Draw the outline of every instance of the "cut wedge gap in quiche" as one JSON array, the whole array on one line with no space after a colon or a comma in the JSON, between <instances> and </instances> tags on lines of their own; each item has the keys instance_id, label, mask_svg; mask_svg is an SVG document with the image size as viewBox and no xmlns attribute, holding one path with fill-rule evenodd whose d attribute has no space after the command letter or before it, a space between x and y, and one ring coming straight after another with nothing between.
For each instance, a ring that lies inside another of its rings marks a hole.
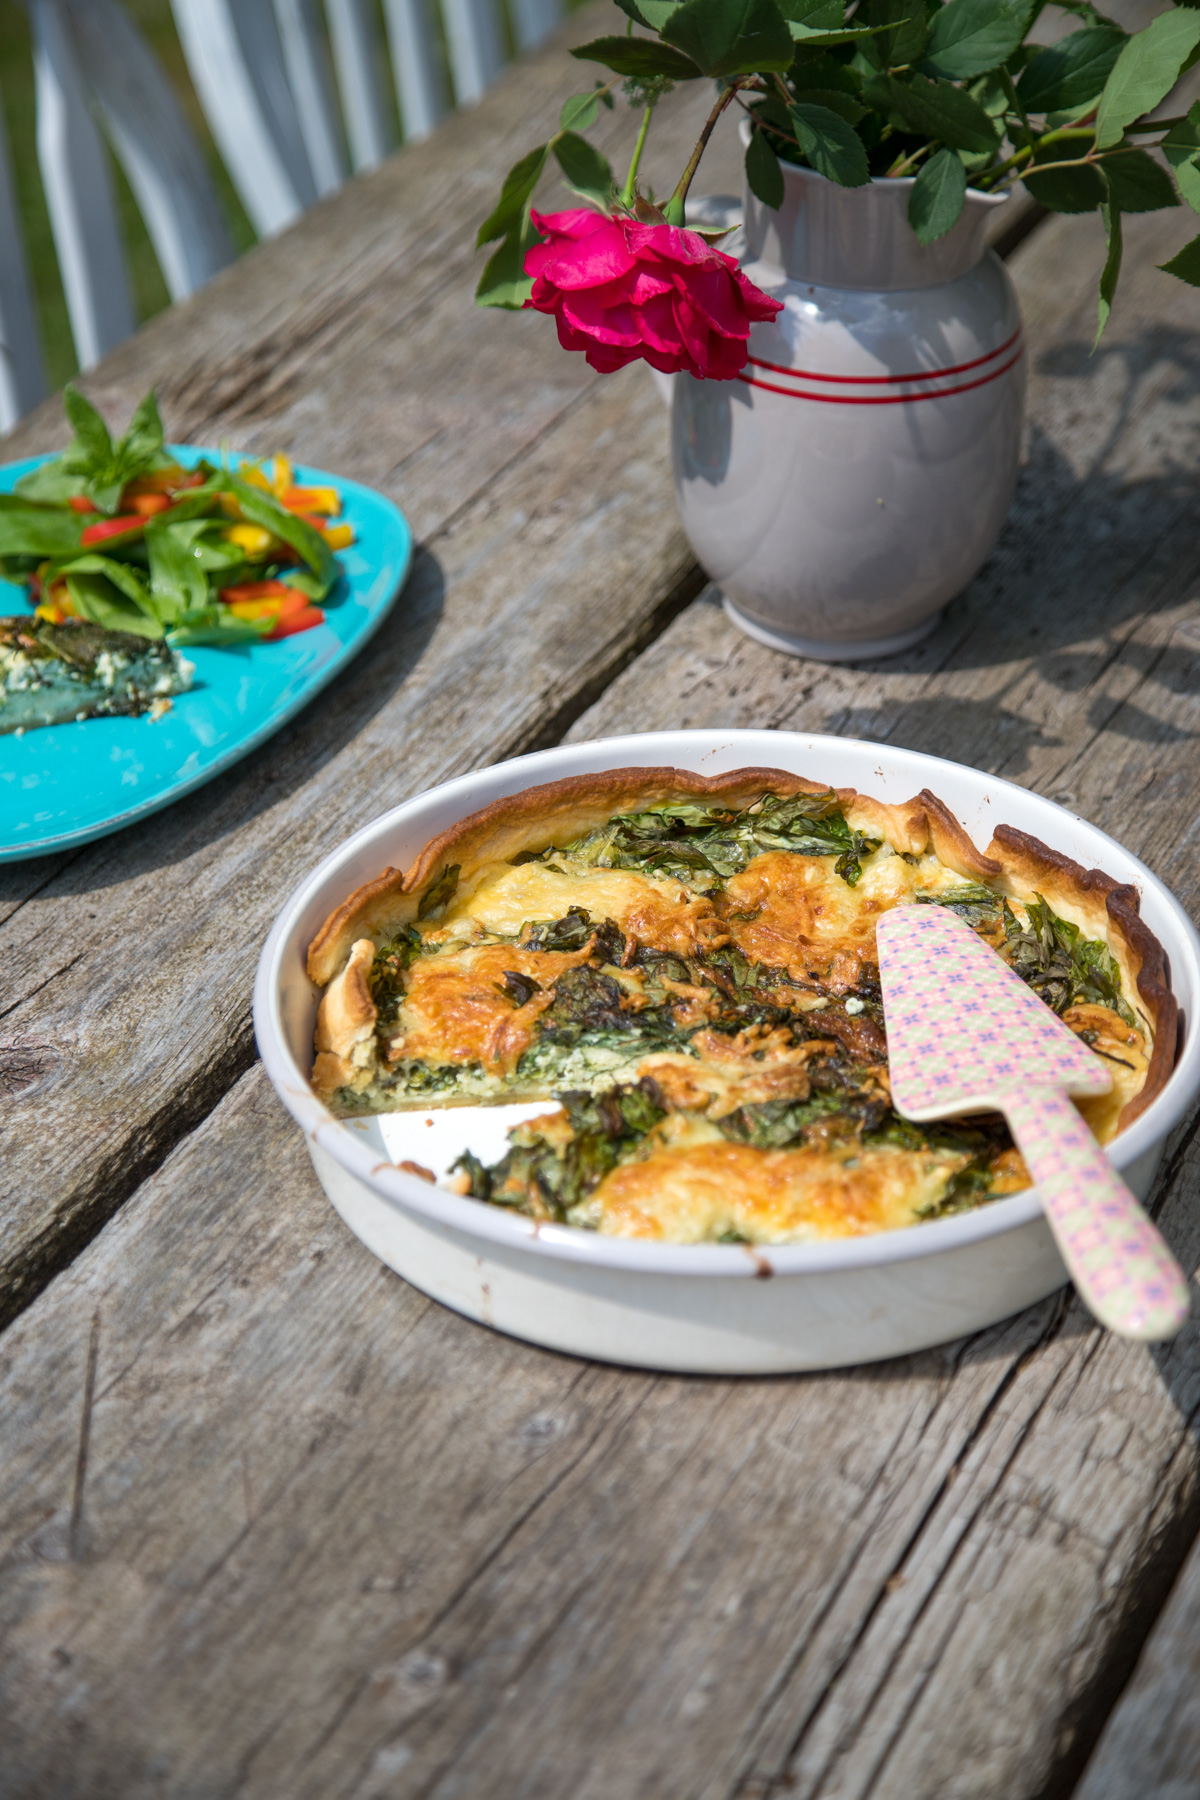
<instances>
[{"instance_id":1,"label":"cut wedge gap in quiche","mask_svg":"<svg viewBox=\"0 0 1200 1800\"><path fill-rule=\"evenodd\" d=\"M312 1085L337 1115L544 1100L548 1111L515 1127L505 1156L488 1166L467 1152L450 1183L457 1191L528 1215L619 1236L670 1241L776 1244L864 1234L946 1216L1030 1185L1004 1122L993 1115L920 1128L892 1109L874 930L879 913L905 903L952 906L1106 1064L1112 1092L1079 1103L1098 1139L1109 1142L1160 1092L1174 1064L1178 1020L1161 947L1139 917L1137 892L1005 826L981 854L946 806L927 790L899 805L767 768L709 777L663 768L614 770L528 789L479 811L429 843L406 874L389 868L335 910L309 947L308 973L321 990Z\"/></svg>"}]
</instances>

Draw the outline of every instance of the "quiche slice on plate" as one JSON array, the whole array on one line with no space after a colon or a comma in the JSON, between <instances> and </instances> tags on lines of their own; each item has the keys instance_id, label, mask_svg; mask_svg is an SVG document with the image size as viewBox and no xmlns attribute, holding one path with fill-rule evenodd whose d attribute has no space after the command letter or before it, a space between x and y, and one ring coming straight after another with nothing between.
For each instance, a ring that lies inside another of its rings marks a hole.
<instances>
[{"instance_id":1,"label":"quiche slice on plate","mask_svg":"<svg viewBox=\"0 0 1200 1800\"><path fill-rule=\"evenodd\" d=\"M532 788L487 807L431 841L406 873L389 868L335 910L309 947L308 973L321 988L312 1083L337 1115L546 1101L546 1109L513 1128L504 1155L488 1164L468 1150L448 1182L459 1192L539 1218L632 1238L777 1244L891 1229L978 1205L1030 1183L1004 1122L994 1115L918 1128L893 1111L874 936L878 914L900 904L952 906L1101 1059L1112 1076L1111 1093L1080 1103L1100 1141L1109 1140L1157 1094L1173 1067L1177 1018L1161 948L1138 916L1136 892L1005 826L982 854L947 808L928 790L899 805L763 767L710 777L666 769L618 769Z\"/></svg>"},{"instance_id":2,"label":"quiche slice on plate","mask_svg":"<svg viewBox=\"0 0 1200 1800\"><path fill-rule=\"evenodd\" d=\"M56 624L31 615L0 617L0 734L103 716L136 715L167 710L171 696L188 690L194 665L163 642L70 617Z\"/></svg>"}]
</instances>

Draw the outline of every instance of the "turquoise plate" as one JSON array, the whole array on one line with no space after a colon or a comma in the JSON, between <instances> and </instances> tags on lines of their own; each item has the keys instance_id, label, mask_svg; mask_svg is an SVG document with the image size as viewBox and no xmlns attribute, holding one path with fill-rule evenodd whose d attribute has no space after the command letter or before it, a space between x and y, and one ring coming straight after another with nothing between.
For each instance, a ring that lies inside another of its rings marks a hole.
<instances>
[{"instance_id":1,"label":"turquoise plate","mask_svg":"<svg viewBox=\"0 0 1200 1800\"><path fill-rule=\"evenodd\" d=\"M146 716L93 719L0 736L0 861L19 860L76 846L124 828L201 786L265 741L320 692L373 635L397 596L411 565L412 535L405 518L391 502L366 486L307 467L296 467L297 483L335 486L343 496L343 519L355 527L356 543L336 553L344 575L325 602L326 624L275 643L228 649L189 645L183 653L196 665L191 691L174 697L172 709L156 722ZM0 580L0 616L31 611L24 588ZM18 478L47 458L38 457L0 467L0 491L10 491ZM189 465L204 457L219 464L219 451L172 447L180 462Z\"/></svg>"}]
</instances>

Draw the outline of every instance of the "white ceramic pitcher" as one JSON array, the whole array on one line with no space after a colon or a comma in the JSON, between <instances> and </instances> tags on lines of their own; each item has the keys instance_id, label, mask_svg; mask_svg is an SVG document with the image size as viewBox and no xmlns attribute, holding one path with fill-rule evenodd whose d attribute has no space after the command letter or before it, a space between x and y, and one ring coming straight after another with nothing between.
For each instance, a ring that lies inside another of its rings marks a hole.
<instances>
[{"instance_id":1,"label":"white ceramic pitcher","mask_svg":"<svg viewBox=\"0 0 1200 1800\"><path fill-rule=\"evenodd\" d=\"M786 193L778 211L745 194L742 263L752 281L785 305L773 323L752 326L749 363L732 383L675 378L672 401L674 473L682 523L701 565L721 588L730 617L745 631L774 648L827 660L858 660L902 651L931 630L941 609L978 571L998 536L1015 487L1022 437L1025 377L1021 320L1013 282L983 239L988 217L1004 198L970 190L957 226L940 241L922 247L906 220L911 179L880 179L858 189L840 188L808 170L781 163Z\"/></svg>"}]
</instances>

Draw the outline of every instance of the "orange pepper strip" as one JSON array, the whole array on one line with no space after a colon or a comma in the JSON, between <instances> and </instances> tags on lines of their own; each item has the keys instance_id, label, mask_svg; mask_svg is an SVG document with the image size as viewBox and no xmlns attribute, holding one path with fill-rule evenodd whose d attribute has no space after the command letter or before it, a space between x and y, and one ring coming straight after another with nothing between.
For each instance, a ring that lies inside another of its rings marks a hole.
<instances>
[{"instance_id":1,"label":"orange pepper strip","mask_svg":"<svg viewBox=\"0 0 1200 1800\"><path fill-rule=\"evenodd\" d=\"M137 494L130 503L135 513L144 518L151 517L168 509L172 502L166 493Z\"/></svg>"},{"instance_id":2,"label":"orange pepper strip","mask_svg":"<svg viewBox=\"0 0 1200 1800\"><path fill-rule=\"evenodd\" d=\"M292 586L275 579L269 579L260 581L243 583L221 588L218 593L222 600L231 603L260 600L268 598L286 599L297 594L298 590Z\"/></svg>"},{"instance_id":3,"label":"orange pepper strip","mask_svg":"<svg viewBox=\"0 0 1200 1800\"><path fill-rule=\"evenodd\" d=\"M98 510L92 501L85 496L80 495L70 497L68 504L71 510L80 514L94 514Z\"/></svg>"},{"instance_id":4,"label":"orange pepper strip","mask_svg":"<svg viewBox=\"0 0 1200 1800\"><path fill-rule=\"evenodd\" d=\"M341 511L341 498L337 490L332 487L291 487L280 496L281 504L290 511L310 511L329 516L337 516Z\"/></svg>"}]
</instances>

